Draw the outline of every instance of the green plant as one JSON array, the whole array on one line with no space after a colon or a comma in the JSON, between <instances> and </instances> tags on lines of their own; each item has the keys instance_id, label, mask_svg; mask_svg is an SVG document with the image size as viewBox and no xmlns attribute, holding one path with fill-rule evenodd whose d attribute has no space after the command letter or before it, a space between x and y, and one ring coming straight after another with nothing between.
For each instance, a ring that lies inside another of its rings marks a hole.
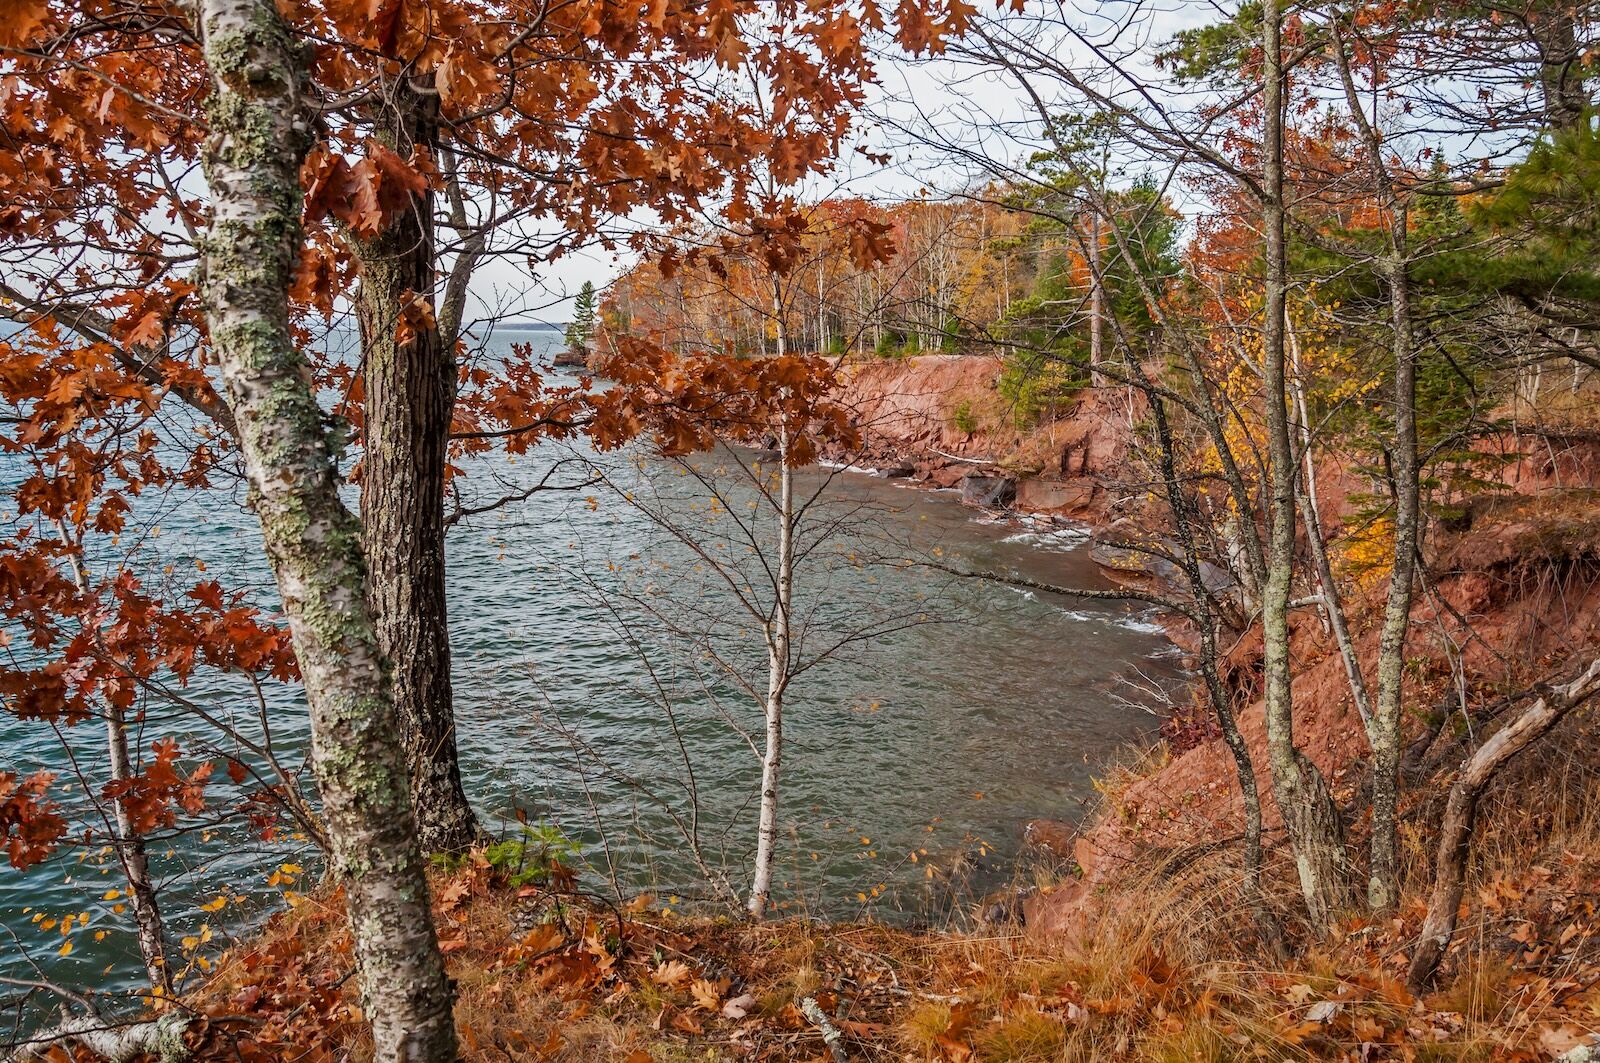
<instances>
[{"instance_id":1,"label":"green plant","mask_svg":"<svg viewBox=\"0 0 1600 1063\"><path fill-rule=\"evenodd\" d=\"M596 289L592 282L585 281L575 299L574 306L574 316L565 333L565 339L569 348L579 352L587 346L595 330L598 301Z\"/></svg>"},{"instance_id":2,"label":"green plant","mask_svg":"<svg viewBox=\"0 0 1600 1063\"><path fill-rule=\"evenodd\" d=\"M1069 398L1088 383L1088 374L1074 352L1061 354L1032 351L1018 351L1007 356L997 389L1013 410L1018 427L1032 427L1045 411Z\"/></svg>"},{"instance_id":3,"label":"green plant","mask_svg":"<svg viewBox=\"0 0 1600 1063\"><path fill-rule=\"evenodd\" d=\"M964 399L955 409L953 415L953 421L956 428L960 431L969 435L976 431L978 426L977 418L970 399Z\"/></svg>"},{"instance_id":4,"label":"green plant","mask_svg":"<svg viewBox=\"0 0 1600 1063\"><path fill-rule=\"evenodd\" d=\"M581 846L566 836L555 826L543 823L536 825L522 824L520 836L489 843L481 852L483 858L500 878L513 887L542 884L549 881L555 871L575 863L581 854ZM430 858L432 863L446 872L457 872L472 858L471 854L434 853Z\"/></svg>"}]
</instances>

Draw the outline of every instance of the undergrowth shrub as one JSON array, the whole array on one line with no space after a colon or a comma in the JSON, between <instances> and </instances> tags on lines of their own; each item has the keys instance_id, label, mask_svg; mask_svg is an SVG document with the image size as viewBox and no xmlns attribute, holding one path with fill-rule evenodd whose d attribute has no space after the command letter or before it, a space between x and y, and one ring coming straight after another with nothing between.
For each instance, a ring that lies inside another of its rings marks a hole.
<instances>
[{"instance_id":1,"label":"undergrowth shrub","mask_svg":"<svg viewBox=\"0 0 1600 1063\"><path fill-rule=\"evenodd\" d=\"M480 858L509 886L520 887L546 884L559 872L570 870L581 856L581 847L552 825L544 824L533 825L522 824L519 836L491 843L477 853L465 854L435 853L430 858L433 866L446 873L454 873L464 869L473 859Z\"/></svg>"}]
</instances>

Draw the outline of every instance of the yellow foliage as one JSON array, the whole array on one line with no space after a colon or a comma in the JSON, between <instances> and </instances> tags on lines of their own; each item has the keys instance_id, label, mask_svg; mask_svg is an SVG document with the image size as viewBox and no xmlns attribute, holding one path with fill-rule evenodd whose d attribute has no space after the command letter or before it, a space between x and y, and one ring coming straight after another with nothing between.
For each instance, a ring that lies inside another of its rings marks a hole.
<instances>
[{"instance_id":1,"label":"yellow foliage","mask_svg":"<svg viewBox=\"0 0 1600 1063\"><path fill-rule=\"evenodd\" d=\"M1392 519L1380 516L1345 536L1339 544L1339 575L1360 590L1369 589L1386 579L1392 567L1394 544L1394 527Z\"/></svg>"}]
</instances>

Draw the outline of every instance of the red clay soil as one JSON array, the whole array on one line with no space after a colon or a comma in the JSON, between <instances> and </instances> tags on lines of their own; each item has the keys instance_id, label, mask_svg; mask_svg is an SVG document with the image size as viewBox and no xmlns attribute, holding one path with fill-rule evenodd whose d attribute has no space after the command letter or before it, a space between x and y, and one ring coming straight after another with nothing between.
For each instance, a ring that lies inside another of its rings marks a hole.
<instances>
[{"instance_id":1,"label":"red clay soil","mask_svg":"<svg viewBox=\"0 0 1600 1063\"><path fill-rule=\"evenodd\" d=\"M1473 486L1471 504L1433 522L1424 550L1429 580L1413 606L1406 696L1411 730L1419 737L1460 702L1456 675L1467 675L1479 703L1556 675L1571 657L1600 643L1600 443L1584 435L1563 437L1523 434L1488 440L1478 448L1499 461L1486 474L1500 489ZM996 473L1018 479L1017 508L1083 519L1102 528L1126 513L1112 488L1128 455L1128 402L1118 390L1083 398L1052 423L1022 431L995 388L1003 366L995 357L939 355L849 365L844 401L855 408L868 442L858 461L882 467L909 466L919 480L949 487L971 472ZM1048 820L1032 825L1033 840L1077 860L1083 877L1027 902L1028 925L1044 934L1085 928L1096 890L1141 850L1172 850L1237 836L1242 830L1242 805L1231 756L1219 738L1206 738L1120 790L1110 808L1080 834ZM1292 618L1296 742L1347 799L1362 782L1367 745L1342 663L1317 611L1308 607ZM1261 701L1254 699L1260 664L1260 637L1252 635L1229 648L1225 664L1230 684L1248 700L1239 721L1258 771L1268 832L1279 829L1265 750ZM1352 470L1329 461L1318 473L1323 516L1330 539L1357 521L1351 499L1372 485ZM1346 604L1361 660L1373 662L1386 585L1380 579ZM1452 748L1449 730L1433 744Z\"/></svg>"},{"instance_id":2,"label":"red clay soil","mask_svg":"<svg viewBox=\"0 0 1600 1063\"><path fill-rule=\"evenodd\" d=\"M1413 607L1406 690L1409 732L1422 755L1430 720L1446 719L1461 697L1454 675L1465 675L1478 705L1560 674L1567 661L1600 645L1600 518L1593 486L1600 452L1587 443L1556 456L1541 455L1509 464L1502 472L1503 494L1477 500L1459 520L1437 524L1426 548L1428 585ZM1237 837L1243 829L1242 802L1230 753L1214 737L1178 755L1117 793L1113 811L1103 815L1074 840L1071 855L1083 870L1080 882L1033 899L1027 910L1029 926L1045 933L1080 931L1092 912L1085 900L1141 850L1177 850L1202 842ZM1348 798L1361 783L1367 746L1341 660L1316 611L1307 608L1293 619L1294 697L1297 744L1329 778L1337 794ZM1262 704L1255 699L1239 719L1260 781L1268 832L1279 827L1265 747ZM1347 605L1362 662L1374 661L1385 585L1381 582ZM1254 690L1261 656L1258 636L1233 647L1227 662L1235 689ZM1442 785L1416 788L1410 804L1443 792ZM1460 758L1438 755L1431 767L1448 771Z\"/></svg>"}]
</instances>

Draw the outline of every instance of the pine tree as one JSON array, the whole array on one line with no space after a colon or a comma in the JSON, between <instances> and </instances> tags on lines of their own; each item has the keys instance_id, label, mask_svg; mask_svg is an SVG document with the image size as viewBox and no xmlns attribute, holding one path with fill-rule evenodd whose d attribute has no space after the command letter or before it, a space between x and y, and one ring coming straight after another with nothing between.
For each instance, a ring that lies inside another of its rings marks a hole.
<instances>
[{"instance_id":1,"label":"pine tree","mask_svg":"<svg viewBox=\"0 0 1600 1063\"><path fill-rule=\"evenodd\" d=\"M597 302L595 286L589 281L585 281L574 302L574 317L566 332L566 340L570 350L577 352L586 349L595 327Z\"/></svg>"}]
</instances>

